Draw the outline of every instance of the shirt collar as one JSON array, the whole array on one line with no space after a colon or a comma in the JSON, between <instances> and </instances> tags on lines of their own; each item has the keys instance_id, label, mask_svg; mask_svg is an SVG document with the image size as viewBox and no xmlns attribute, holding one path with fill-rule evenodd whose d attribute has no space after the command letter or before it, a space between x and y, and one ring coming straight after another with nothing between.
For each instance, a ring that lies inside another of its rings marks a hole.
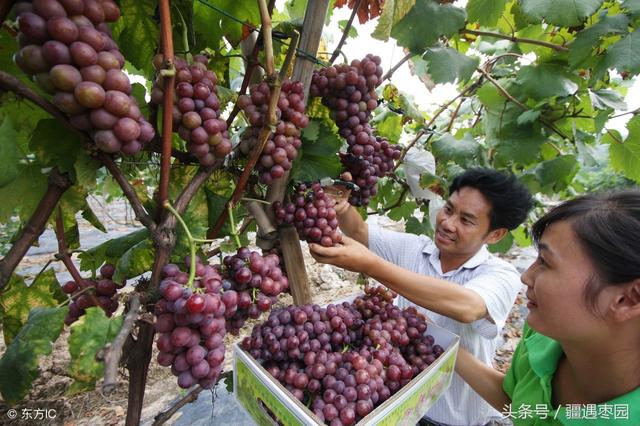
<instances>
[{"instance_id":1,"label":"shirt collar","mask_svg":"<svg viewBox=\"0 0 640 426\"><path fill-rule=\"evenodd\" d=\"M469 269L473 269L487 261L491 255L484 244L479 251L456 270L450 271L446 274L451 274L464 268ZM439 255L440 253L438 248L433 240L429 240L425 245L422 252L430 256L430 262L442 276L443 275Z\"/></svg>"}]
</instances>

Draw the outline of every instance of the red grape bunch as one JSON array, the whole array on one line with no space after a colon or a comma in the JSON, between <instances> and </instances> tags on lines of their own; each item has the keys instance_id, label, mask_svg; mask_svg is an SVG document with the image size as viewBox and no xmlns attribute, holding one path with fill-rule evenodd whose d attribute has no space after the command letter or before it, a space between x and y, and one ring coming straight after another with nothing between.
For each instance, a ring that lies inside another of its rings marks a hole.
<instances>
[{"instance_id":1,"label":"red grape bunch","mask_svg":"<svg viewBox=\"0 0 640 426\"><path fill-rule=\"evenodd\" d=\"M176 58L175 63L176 72L175 85L175 93L173 111L173 128L187 144L189 152L196 157L201 164L207 166L213 165L215 161L224 157L230 152L232 147L227 128L226 121L220 118L220 102L217 96L217 75L212 71L207 69L209 59L203 55L195 55L191 64L181 58ZM158 76L151 93L151 103L162 104L163 95L162 82L162 77ZM158 55L153 61L159 70L162 60L162 55Z\"/></svg>"},{"instance_id":2,"label":"red grape bunch","mask_svg":"<svg viewBox=\"0 0 640 426\"><path fill-rule=\"evenodd\" d=\"M171 366L171 371L177 378L178 385L183 388L188 388L197 383L208 390L215 385L221 372L225 354L224 337L226 333L225 312L235 310L237 302L226 296L227 292L221 293L223 280L214 266L203 265L198 258L196 264L196 278L191 287L187 286L189 274L180 270L179 266L172 264L165 265L162 271L163 279L160 284L161 299L155 305L156 322L155 329L159 334L156 344L159 351L157 359L159 365L167 367ZM189 259L184 263L189 264Z\"/></svg>"},{"instance_id":3,"label":"red grape bunch","mask_svg":"<svg viewBox=\"0 0 640 426\"><path fill-rule=\"evenodd\" d=\"M301 83L285 80L282 84L276 111L278 122L273 133L269 137L258 161L256 168L260 175L260 181L265 184L269 184L283 176L285 172L291 169L292 162L296 157L301 144L300 129L305 128L309 122L309 118L304 114L305 110L303 87ZM245 155L249 155L260 143L259 136L260 130L264 126L270 100L270 88L266 82L250 86L249 95L241 95L238 100L238 106L242 108L250 125L243 133L240 145L240 151Z\"/></svg>"},{"instance_id":4,"label":"red grape bunch","mask_svg":"<svg viewBox=\"0 0 640 426\"><path fill-rule=\"evenodd\" d=\"M67 115L74 127L90 133L97 147L107 153L121 152L130 155L138 153L144 145L152 140L155 134L154 128L144 119L136 101L131 95L131 83L123 69L125 61L111 35L107 22L114 22L120 17L120 10L113 0L35 0L15 4L19 31L18 38L20 49L14 56L14 62L46 92L52 95L52 103Z\"/></svg>"},{"instance_id":5,"label":"red grape bunch","mask_svg":"<svg viewBox=\"0 0 640 426\"><path fill-rule=\"evenodd\" d=\"M412 307L403 311L392 304L395 293L382 287L366 288L365 295L357 298L351 303L331 304L324 308L315 305L293 306L273 310L265 322L254 327L250 336L243 339L241 345L298 399L308 406L319 419L330 425L351 425L356 423L397 392L445 351L433 343L433 336L425 336L426 324L423 317Z\"/></svg>"},{"instance_id":6,"label":"red grape bunch","mask_svg":"<svg viewBox=\"0 0 640 426\"><path fill-rule=\"evenodd\" d=\"M345 168L351 175L355 184L359 187L359 191L353 191L350 195L349 203L356 206L360 206L367 205L371 197L377 194L377 186L378 179L385 177L392 171L395 165L395 161L399 159L401 155L401 151L398 145L390 144L386 139L376 136L375 150L372 156L362 157L356 156L349 152L341 155L341 161Z\"/></svg>"},{"instance_id":7,"label":"red grape bunch","mask_svg":"<svg viewBox=\"0 0 640 426\"><path fill-rule=\"evenodd\" d=\"M277 202L273 204L274 211L278 224L291 224L295 225L300 238L311 243L318 243L326 247L330 247L342 241L341 235L337 229L338 223L334 207L335 203L334 199L326 195L319 182L314 182L309 188L303 183L297 186L292 198L292 202L281 203Z\"/></svg>"},{"instance_id":8,"label":"red grape bunch","mask_svg":"<svg viewBox=\"0 0 640 426\"><path fill-rule=\"evenodd\" d=\"M289 287L288 279L282 271L278 255L270 254L263 256L256 251L252 251L245 247L240 247L234 256L226 256L223 260L223 276L227 279L223 280L224 297L231 298L235 307L226 311L227 327L230 332L237 334L248 318L257 319L262 312L268 311L281 293L288 291Z\"/></svg>"},{"instance_id":9,"label":"red grape bunch","mask_svg":"<svg viewBox=\"0 0 640 426\"><path fill-rule=\"evenodd\" d=\"M106 315L110 317L117 309L119 305L117 293L117 289L122 287L122 285L117 285L112 280L115 269L114 265L106 264L100 268L100 278L96 280L84 280L84 284L89 288L80 289L75 281L68 281L62 287L63 292L71 296L73 300L69 305L69 310L65 320L65 325L70 325L79 319L80 316L84 315L86 309L97 304L105 311Z\"/></svg>"}]
</instances>

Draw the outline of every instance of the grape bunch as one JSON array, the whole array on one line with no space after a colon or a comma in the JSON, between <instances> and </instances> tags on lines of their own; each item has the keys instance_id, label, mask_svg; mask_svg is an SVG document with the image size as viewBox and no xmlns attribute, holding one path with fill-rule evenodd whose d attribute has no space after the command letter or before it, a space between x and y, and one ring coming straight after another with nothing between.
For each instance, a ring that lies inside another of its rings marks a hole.
<instances>
[{"instance_id":1,"label":"grape bunch","mask_svg":"<svg viewBox=\"0 0 640 426\"><path fill-rule=\"evenodd\" d=\"M384 138L376 136L376 141L374 145L375 152L370 156L356 156L349 152L345 154L341 154L341 161L346 170L350 173L355 184L359 187L359 191L355 191L350 194L349 203L356 206L360 206L367 205L371 197L377 194L377 183L379 179L385 177L395 167L395 161L399 159L401 155L401 150L397 145L391 144Z\"/></svg>"},{"instance_id":2,"label":"grape bunch","mask_svg":"<svg viewBox=\"0 0 640 426\"><path fill-rule=\"evenodd\" d=\"M100 270L100 278L96 280L84 280L85 289L80 289L75 281L68 281L62 287L63 292L71 296L73 300L69 305L69 310L65 320L65 325L70 325L77 321L84 314L86 309L93 306L99 305L109 318L116 311L119 305L117 293L117 289L122 287L113 282L112 278L115 271L115 266L110 264L104 264Z\"/></svg>"},{"instance_id":3,"label":"grape bunch","mask_svg":"<svg viewBox=\"0 0 640 426\"><path fill-rule=\"evenodd\" d=\"M351 303L331 304L324 308L310 304L273 310L265 322L254 327L250 335L242 340L241 346L263 365L268 372L290 391L293 396L308 406L319 419L330 425L353 425L393 395L444 352L443 348L434 344L432 336L424 335L426 328L424 317L411 308L403 311L393 305L394 293L382 287L365 289L365 295L357 298ZM413 343L406 334L414 335L414 330L421 330ZM430 354L423 358L422 352Z\"/></svg>"},{"instance_id":4,"label":"grape bunch","mask_svg":"<svg viewBox=\"0 0 640 426\"><path fill-rule=\"evenodd\" d=\"M217 75L212 71L207 69L209 59L203 55L194 55L193 62L189 64L183 58L176 58L175 63L176 72L175 83L175 93L173 111L173 129L187 144L188 151L197 158L200 163L205 166L213 165L216 160L224 157L230 152L232 147L227 128L226 121L220 118L220 102L217 96ZM163 78L159 75L154 84L151 95L151 102L160 105L163 99ZM162 55L157 55L154 61L155 68L160 69L162 62Z\"/></svg>"},{"instance_id":5,"label":"grape bunch","mask_svg":"<svg viewBox=\"0 0 640 426\"><path fill-rule=\"evenodd\" d=\"M292 197L293 202L275 202L273 206L276 219L279 224L293 224L296 228L300 238L311 243L318 243L326 247L330 247L342 240L341 235L337 229L338 223L334 207L335 202L332 198L327 196L319 183L315 182L308 188L305 183L298 184Z\"/></svg>"},{"instance_id":6,"label":"grape bunch","mask_svg":"<svg viewBox=\"0 0 640 426\"><path fill-rule=\"evenodd\" d=\"M297 156L298 150L301 146L300 130L308 125L309 119L305 114L304 96L302 83L285 80L282 84L276 110L276 115L278 119L277 125L266 143L256 166L260 176L260 181L265 184L271 184L273 180L281 178L285 172L291 169L292 162ZM269 85L265 82L250 86L249 95L243 95L238 98L238 106L242 108L250 125L242 134L239 151L246 155L250 155L260 143L259 135L262 127L266 124L266 116L271 96Z\"/></svg>"},{"instance_id":7,"label":"grape bunch","mask_svg":"<svg viewBox=\"0 0 640 426\"><path fill-rule=\"evenodd\" d=\"M161 299L156 303L154 312L156 316L155 329L159 334L156 344L160 352L157 357L158 365L171 367L171 371L177 378L178 385L183 388L188 388L197 383L204 388L209 389L215 385L221 372L225 354L224 337L226 333L225 312L235 310L237 302L227 295L228 291L221 294L223 279L214 266L203 265L199 259L196 259L196 277L191 288L187 286L189 274L180 270L179 266L172 264L165 265L162 271L163 279L160 284Z\"/></svg>"},{"instance_id":8,"label":"grape bunch","mask_svg":"<svg viewBox=\"0 0 640 426\"><path fill-rule=\"evenodd\" d=\"M236 335L248 318L257 319L261 313L269 310L280 294L289 290L288 280L280 266L280 260L277 254L268 254L264 256L245 247L240 247L234 256L226 256L223 260L223 287L225 291L223 296L231 299L233 307L224 313L227 320L227 329Z\"/></svg>"},{"instance_id":9,"label":"grape bunch","mask_svg":"<svg viewBox=\"0 0 640 426\"><path fill-rule=\"evenodd\" d=\"M112 37L107 22L114 22L120 17L120 10L113 0L35 0L15 4L19 31L18 38L20 49L14 56L14 62L46 92L52 95L52 103L69 117L71 124L78 129L90 133L97 147L107 153L121 152L127 155L137 154L144 145L152 140L155 134L154 128L143 117L136 100L131 96L131 83L123 69L125 61Z\"/></svg>"}]
</instances>

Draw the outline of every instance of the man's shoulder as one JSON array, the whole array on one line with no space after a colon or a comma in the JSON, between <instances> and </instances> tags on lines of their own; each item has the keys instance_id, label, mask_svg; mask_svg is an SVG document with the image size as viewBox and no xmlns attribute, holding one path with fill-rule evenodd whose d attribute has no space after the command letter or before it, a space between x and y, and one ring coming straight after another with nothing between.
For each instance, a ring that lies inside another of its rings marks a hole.
<instances>
[{"instance_id":1,"label":"man's shoulder","mask_svg":"<svg viewBox=\"0 0 640 426\"><path fill-rule=\"evenodd\" d=\"M511 273L519 275L519 273L513 264L506 260L491 253L487 257L478 267L478 272L500 272Z\"/></svg>"}]
</instances>

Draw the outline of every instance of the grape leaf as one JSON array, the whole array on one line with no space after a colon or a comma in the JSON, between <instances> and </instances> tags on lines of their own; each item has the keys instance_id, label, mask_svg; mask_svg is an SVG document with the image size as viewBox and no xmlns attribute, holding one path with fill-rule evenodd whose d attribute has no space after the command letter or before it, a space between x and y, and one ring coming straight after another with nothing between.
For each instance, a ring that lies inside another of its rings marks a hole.
<instances>
[{"instance_id":1,"label":"grape leaf","mask_svg":"<svg viewBox=\"0 0 640 426\"><path fill-rule=\"evenodd\" d=\"M52 119L41 119L37 124L30 138L29 145L32 151L43 165L51 166L55 166L62 172L73 172L78 151L82 150L82 144L79 137L71 131L58 120Z\"/></svg>"},{"instance_id":2,"label":"grape leaf","mask_svg":"<svg viewBox=\"0 0 640 426\"><path fill-rule=\"evenodd\" d=\"M467 81L474 72L479 63L479 58L474 56L468 56L460 53L454 49L446 47L433 47L428 49L423 58L427 63L427 70L433 81L436 83L461 82Z\"/></svg>"},{"instance_id":3,"label":"grape leaf","mask_svg":"<svg viewBox=\"0 0 640 426\"><path fill-rule=\"evenodd\" d=\"M584 19L596 12L602 4L604 0L521 0L520 4L523 11L530 19L539 20L544 19L547 23L564 27L568 27L580 25Z\"/></svg>"},{"instance_id":4,"label":"grape leaf","mask_svg":"<svg viewBox=\"0 0 640 426\"><path fill-rule=\"evenodd\" d=\"M405 226L405 232L414 234L419 235L423 235L432 236L434 231L428 215L424 215L423 219L421 221L415 217L411 217L406 221Z\"/></svg>"},{"instance_id":5,"label":"grape leaf","mask_svg":"<svg viewBox=\"0 0 640 426\"><path fill-rule=\"evenodd\" d=\"M402 121L402 116L392 111L386 110L383 112L375 116L371 121L371 123L376 130L376 133L380 136L385 137L393 143L397 143L401 135L403 126Z\"/></svg>"},{"instance_id":6,"label":"grape leaf","mask_svg":"<svg viewBox=\"0 0 640 426\"><path fill-rule=\"evenodd\" d=\"M118 238L111 239L79 254L80 266L81 270L86 271L93 271L98 269L104 262L115 264L122 255L132 247L149 237L149 231L145 228L124 235Z\"/></svg>"},{"instance_id":7,"label":"grape leaf","mask_svg":"<svg viewBox=\"0 0 640 426\"><path fill-rule=\"evenodd\" d=\"M423 0L417 2L409 12L397 23L392 27L391 36L397 40L400 45L409 49L413 52L419 54L423 53L425 49L433 44L442 36L451 36L464 26L466 15L466 10L449 5L441 5L433 0Z\"/></svg>"},{"instance_id":8,"label":"grape leaf","mask_svg":"<svg viewBox=\"0 0 640 426\"><path fill-rule=\"evenodd\" d=\"M626 34L629 23L629 18L623 14L609 16L602 16L600 20L594 25L578 33L574 41L569 46L569 63L572 68L584 67L592 57L593 49L599 46L601 37L607 34Z\"/></svg>"},{"instance_id":9,"label":"grape leaf","mask_svg":"<svg viewBox=\"0 0 640 426\"><path fill-rule=\"evenodd\" d=\"M521 68L516 79L517 83L521 85L524 92L529 98L538 99L550 98L556 96L560 97L572 95L578 90L578 85L571 79L569 75L561 65L547 63L534 66L525 66Z\"/></svg>"},{"instance_id":10,"label":"grape leaf","mask_svg":"<svg viewBox=\"0 0 640 426\"><path fill-rule=\"evenodd\" d=\"M37 307L54 307L66 299L60 288L60 283L58 282L52 267L38 276L36 280L29 285L26 284L23 277L16 274L12 275L11 279L0 295L0 310L5 343L9 345L27 319L30 309Z\"/></svg>"},{"instance_id":11,"label":"grape leaf","mask_svg":"<svg viewBox=\"0 0 640 426\"><path fill-rule=\"evenodd\" d=\"M552 195L566 188L572 181L579 168L575 155L562 155L553 159L542 162L535 166L534 173L541 186L540 191Z\"/></svg>"},{"instance_id":12,"label":"grape leaf","mask_svg":"<svg viewBox=\"0 0 640 426\"><path fill-rule=\"evenodd\" d=\"M0 391L5 401L12 405L23 399L29 391L33 382L38 376L39 371L38 364L39 357L51 354L53 344L59 336L63 328L64 319L68 311L67 307L51 308L36 307L30 311L26 323L8 346L0 362Z\"/></svg>"},{"instance_id":13,"label":"grape leaf","mask_svg":"<svg viewBox=\"0 0 640 426\"><path fill-rule=\"evenodd\" d=\"M506 0L469 0L466 7L469 22L477 22L482 26L494 26L505 10Z\"/></svg>"},{"instance_id":14,"label":"grape leaf","mask_svg":"<svg viewBox=\"0 0 640 426\"><path fill-rule=\"evenodd\" d=\"M416 2L416 0L386 0L382 13L378 21L378 24L371 36L376 39L387 41L391 35L392 27L397 23L412 9Z\"/></svg>"},{"instance_id":15,"label":"grape leaf","mask_svg":"<svg viewBox=\"0 0 640 426\"><path fill-rule=\"evenodd\" d=\"M337 177L342 170L342 166L336 153L339 152L343 140L333 132L324 122L320 122L319 130L319 134L316 140L310 140L303 137L301 150L299 152L291 172L291 177L296 180L311 181L326 177Z\"/></svg>"},{"instance_id":16,"label":"grape leaf","mask_svg":"<svg viewBox=\"0 0 640 426\"><path fill-rule=\"evenodd\" d=\"M627 106L622 95L618 92L613 90L605 89L598 90L589 90L589 94L593 107L599 109L603 110L609 108L616 110L626 110Z\"/></svg>"},{"instance_id":17,"label":"grape leaf","mask_svg":"<svg viewBox=\"0 0 640 426\"><path fill-rule=\"evenodd\" d=\"M32 214L40 200L47 187L47 178L42 172L41 166L34 164L24 165L20 164L18 168L19 174L13 181L0 188L0 197L3 201L0 205L0 223L8 223L16 210L21 220L25 220Z\"/></svg>"},{"instance_id":18,"label":"grape leaf","mask_svg":"<svg viewBox=\"0 0 640 426\"><path fill-rule=\"evenodd\" d=\"M15 179L20 174L17 166L19 157L18 150L16 144L16 132L10 118L5 117L0 125L0 187L4 186Z\"/></svg>"},{"instance_id":19,"label":"grape leaf","mask_svg":"<svg viewBox=\"0 0 640 426\"><path fill-rule=\"evenodd\" d=\"M517 123L519 126L522 125L534 122L537 120L541 113L541 111L537 110L528 110L519 115L517 119Z\"/></svg>"},{"instance_id":20,"label":"grape leaf","mask_svg":"<svg viewBox=\"0 0 640 426\"><path fill-rule=\"evenodd\" d=\"M620 71L630 72L636 74L640 72L640 29L637 29L609 47L606 53L606 58L605 62L606 68L614 68Z\"/></svg>"},{"instance_id":21,"label":"grape leaf","mask_svg":"<svg viewBox=\"0 0 640 426\"><path fill-rule=\"evenodd\" d=\"M489 244L487 248L488 248L489 252L494 253L505 253L510 250L514 241L514 236L509 231L501 240L493 244Z\"/></svg>"},{"instance_id":22,"label":"grape leaf","mask_svg":"<svg viewBox=\"0 0 640 426\"><path fill-rule=\"evenodd\" d=\"M448 133L432 142L432 151L439 163L452 161L464 167L465 166L477 163L481 153L481 146L468 131L462 139L457 139L452 135Z\"/></svg>"},{"instance_id":23,"label":"grape leaf","mask_svg":"<svg viewBox=\"0 0 640 426\"><path fill-rule=\"evenodd\" d=\"M148 76L151 76L153 72L152 60L158 46L159 36L159 23L156 13L157 2L152 0L123 0L119 2L121 13L120 19L114 24L113 31L113 37L125 58L137 68L142 71Z\"/></svg>"},{"instance_id":24,"label":"grape leaf","mask_svg":"<svg viewBox=\"0 0 640 426\"><path fill-rule=\"evenodd\" d=\"M71 359L68 372L75 381L68 390L68 394L72 395L78 392L91 389L95 386L95 382L103 375L104 363L96 360L96 354L108 343L112 342L122 327L123 317L107 318L103 310L97 306L86 309L86 314L77 322L73 324L68 342Z\"/></svg>"},{"instance_id":25,"label":"grape leaf","mask_svg":"<svg viewBox=\"0 0 640 426\"><path fill-rule=\"evenodd\" d=\"M144 239L130 248L122 254L116 264L116 269L112 280L116 282L121 282L127 279L135 277L149 271L153 265L155 254L152 242L148 239Z\"/></svg>"},{"instance_id":26,"label":"grape leaf","mask_svg":"<svg viewBox=\"0 0 640 426\"><path fill-rule=\"evenodd\" d=\"M640 164L640 116L635 116L627 123L628 135L624 142L620 143L618 138L609 138L610 144L609 152L611 165L614 169L623 173L628 178L640 183L640 167L637 166Z\"/></svg>"},{"instance_id":27,"label":"grape leaf","mask_svg":"<svg viewBox=\"0 0 640 426\"><path fill-rule=\"evenodd\" d=\"M640 14L640 0L623 0L621 7L629 11L634 17Z\"/></svg>"}]
</instances>

